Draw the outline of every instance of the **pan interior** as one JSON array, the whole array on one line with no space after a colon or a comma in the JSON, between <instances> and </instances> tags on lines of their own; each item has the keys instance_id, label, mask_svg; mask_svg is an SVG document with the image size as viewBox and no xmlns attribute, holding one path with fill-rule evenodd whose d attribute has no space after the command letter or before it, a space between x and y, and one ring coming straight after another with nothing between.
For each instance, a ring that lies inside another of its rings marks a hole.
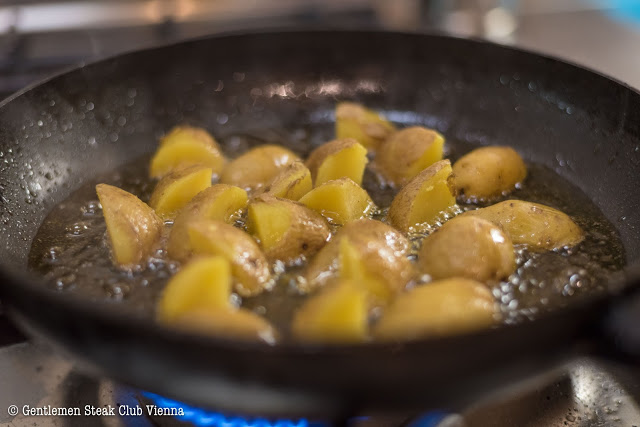
<instances>
[{"instance_id":1,"label":"pan interior","mask_svg":"<svg viewBox=\"0 0 640 427\"><path fill-rule=\"evenodd\" d=\"M148 201L155 182L148 178L149 156L143 156L120 168L90 181L51 211L36 235L30 254L29 267L46 278L49 287L59 291L71 292L93 299L114 302L147 318L153 318L156 304L167 281L179 269L179 264L168 259L164 251L157 251L142 272L124 272L113 266L104 222L95 191L95 184L105 182L120 187ZM624 250L615 229L581 191L546 167L532 164L524 186L505 198L516 198L550 205L570 214L586 233L586 239L573 249L536 253L518 247L517 254L518 271L505 281L493 286L493 291L501 305L504 322L511 323L534 317L541 312L565 306L571 300L585 294L603 291L610 276L621 270L624 264ZM333 122L300 124L278 129L265 129L255 133L233 135L220 141L228 156L233 157L253 146L266 143L279 143L285 145L304 157L318 144L332 139ZM242 299L242 305L264 315L286 336L295 311L306 298L296 290L296 276L303 272L303 266L276 272L278 279L274 290L256 297ZM368 172L362 183L379 207L388 207L395 192L388 189L382 189L372 173ZM474 146L469 143L447 139L447 157L454 161ZM421 239L415 237L414 257ZM476 205L463 205L460 209L474 209Z\"/></svg>"},{"instance_id":2,"label":"pan interior","mask_svg":"<svg viewBox=\"0 0 640 427\"><path fill-rule=\"evenodd\" d=\"M514 146L536 168L540 189L556 174L568 182L558 185L553 204L573 215L591 211L587 216L605 228L593 230L610 234L609 223L620 233L607 237L613 269L640 256L638 178L640 174L640 97L634 91L590 72L545 58L487 44L439 37L419 37L399 34L308 33L304 40L285 34L209 39L128 55L85 67L47 82L11 100L0 108L0 182L1 258L4 265L25 270L33 238L48 214L75 191L85 192L100 179L117 183L118 177L109 173L128 164L137 165L130 176L119 177L132 186L144 173L144 160L136 161L154 150L157 138L175 124L184 123L206 127L232 152L259 141L287 143L300 153L330 137L333 106L337 100L352 99L382 111L399 124L421 124L441 130L455 150L465 151L472 146L495 144ZM118 283L102 286L99 291L118 298ZM564 289L564 284L548 286L559 294L577 292L575 286ZM497 291L507 306L513 299L510 289Z\"/></svg>"}]
</instances>

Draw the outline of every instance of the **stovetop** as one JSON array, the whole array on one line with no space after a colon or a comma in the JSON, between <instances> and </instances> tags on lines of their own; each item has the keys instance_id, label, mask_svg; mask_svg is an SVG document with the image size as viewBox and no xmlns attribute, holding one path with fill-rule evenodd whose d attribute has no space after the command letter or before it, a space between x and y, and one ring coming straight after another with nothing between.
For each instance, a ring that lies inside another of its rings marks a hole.
<instances>
[{"instance_id":1,"label":"stovetop","mask_svg":"<svg viewBox=\"0 0 640 427\"><path fill-rule=\"evenodd\" d=\"M35 341L25 341L0 348L0 427L62 426L66 427L89 426L121 427L184 426L197 422L201 425L217 427L267 426L290 427L329 427L333 424L322 420L274 420L269 422L254 417L247 420L205 409L198 409L185 405L181 414L170 410L180 403L104 379L97 379L82 372L71 360L44 343ZM500 401L484 402L465 408L458 413L434 412L417 416L364 416L360 414L349 421L348 425L354 427L388 427L395 426L418 427L550 426L567 427L640 426L640 372L633 372L616 365L582 359L571 364L556 378L531 390L515 392L506 396ZM52 411L52 408L78 408L81 416L30 416L28 411ZM115 415L85 416L85 411L96 411L112 409ZM155 405L160 409L149 415L147 405ZM16 405L18 414L13 417L9 412L11 405ZM117 415L121 411L127 415Z\"/></svg>"}]
</instances>

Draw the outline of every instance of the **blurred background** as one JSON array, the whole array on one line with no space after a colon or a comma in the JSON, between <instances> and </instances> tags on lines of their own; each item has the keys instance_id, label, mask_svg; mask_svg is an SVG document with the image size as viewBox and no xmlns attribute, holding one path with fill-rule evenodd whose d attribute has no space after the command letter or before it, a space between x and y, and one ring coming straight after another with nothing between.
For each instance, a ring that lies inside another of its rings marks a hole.
<instances>
[{"instance_id":1,"label":"blurred background","mask_svg":"<svg viewBox=\"0 0 640 427\"><path fill-rule=\"evenodd\" d=\"M640 0L211 0L34 0L14 1L2 0L0 4L0 95L6 95L48 74L66 67L124 51L220 32L292 27L374 28L413 31L438 31L490 39L500 43L516 45L565 58L592 67L640 89Z\"/></svg>"}]
</instances>

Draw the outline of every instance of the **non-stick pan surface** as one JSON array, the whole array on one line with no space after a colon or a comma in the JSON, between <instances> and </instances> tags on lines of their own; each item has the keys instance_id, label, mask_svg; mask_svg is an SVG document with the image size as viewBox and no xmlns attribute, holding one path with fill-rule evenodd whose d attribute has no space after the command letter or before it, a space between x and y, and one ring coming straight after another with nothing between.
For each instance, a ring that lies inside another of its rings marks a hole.
<instances>
[{"instance_id":1,"label":"non-stick pan surface","mask_svg":"<svg viewBox=\"0 0 640 427\"><path fill-rule=\"evenodd\" d=\"M450 406L484 395L488 390L536 374L577 353L599 352L609 348L593 338L603 335L606 324L622 335L629 320L621 315L603 324L607 312L625 298L612 296L620 291L632 295L636 283L630 279L611 290L611 295L576 303L532 322L469 335L406 344L324 348L285 345L272 347L192 336L169 331L122 311L117 305L87 300L46 289L39 279L25 272L30 243L47 212L90 177L111 170L153 150L158 136L174 125L185 122L205 127L217 136L302 123L331 121L335 100L352 99L391 113L405 123L417 123L436 128L447 135L476 144L513 145L526 159L551 167L586 193L618 229L630 264L640 259L640 94L624 85L590 71L557 60L489 43L438 36L367 32L286 32L282 33L222 36L124 55L68 72L14 96L0 105L0 291L14 318L24 327L51 340L105 374L150 391L217 408L260 413L334 414L371 409ZM629 352L638 343L622 336Z\"/></svg>"}]
</instances>

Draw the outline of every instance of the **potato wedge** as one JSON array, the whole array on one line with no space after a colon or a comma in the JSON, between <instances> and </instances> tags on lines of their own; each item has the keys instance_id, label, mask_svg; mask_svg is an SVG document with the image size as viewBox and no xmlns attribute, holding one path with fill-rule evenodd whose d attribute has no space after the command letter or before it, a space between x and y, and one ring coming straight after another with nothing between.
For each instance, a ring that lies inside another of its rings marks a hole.
<instances>
[{"instance_id":1,"label":"potato wedge","mask_svg":"<svg viewBox=\"0 0 640 427\"><path fill-rule=\"evenodd\" d=\"M338 344L364 342L368 336L368 309L366 292L358 284L348 281L341 281L323 289L307 301L296 311L292 324L292 334L299 340L309 342L316 342Z\"/></svg>"},{"instance_id":2,"label":"potato wedge","mask_svg":"<svg viewBox=\"0 0 640 427\"><path fill-rule=\"evenodd\" d=\"M186 126L176 126L160 141L160 146L152 158L150 166L150 174L152 178L160 178L171 172L184 167L197 165L211 168L213 174L218 175L223 171L226 160L218 144L205 129Z\"/></svg>"},{"instance_id":3,"label":"potato wedge","mask_svg":"<svg viewBox=\"0 0 640 427\"><path fill-rule=\"evenodd\" d=\"M227 310L233 308L230 302L231 286L231 268L229 263L225 258L218 256L209 256L195 259L182 267L180 271L171 278L163 291L157 306L157 317L160 322L170 324L183 315L195 309L216 310Z\"/></svg>"},{"instance_id":4,"label":"potato wedge","mask_svg":"<svg viewBox=\"0 0 640 427\"><path fill-rule=\"evenodd\" d=\"M336 118L336 136L338 139L347 138L351 138L355 139L363 145L366 149L375 151L379 146L395 129L393 125L379 114L356 103L350 102L342 102L337 104L335 112Z\"/></svg>"},{"instance_id":5,"label":"potato wedge","mask_svg":"<svg viewBox=\"0 0 640 427\"><path fill-rule=\"evenodd\" d=\"M398 296L392 305L388 307L383 316L374 327L373 332L375 339L385 341L395 341L419 339L428 337L452 335L488 328L496 322L497 312L497 306L490 290L483 284L469 279L459 278L453 278L433 282L428 284L419 286Z\"/></svg>"},{"instance_id":6,"label":"potato wedge","mask_svg":"<svg viewBox=\"0 0 640 427\"><path fill-rule=\"evenodd\" d=\"M191 249L188 231L188 225L198 219L209 219L221 221L228 223L236 219L241 210L247 206L248 200L246 191L238 187L222 184L216 184L200 192L183 207L175 218L168 241L167 248L168 254L171 258L182 261L190 257Z\"/></svg>"},{"instance_id":7,"label":"potato wedge","mask_svg":"<svg viewBox=\"0 0 640 427\"><path fill-rule=\"evenodd\" d=\"M245 232L221 221L205 220L200 219L192 222L188 226L188 232L190 239L193 255L219 255L230 261L235 291L242 296L251 296L259 294L271 285L269 266L268 262L257 243Z\"/></svg>"},{"instance_id":8,"label":"potato wedge","mask_svg":"<svg viewBox=\"0 0 640 427\"><path fill-rule=\"evenodd\" d=\"M291 265L312 256L325 245L330 235L330 229L325 219L316 212L299 203L264 194L251 201L248 208L247 229L258 239L265 254L270 261L280 260L287 265Z\"/></svg>"},{"instance_id":9,"label":"potato wedge","mask_svg":"<svg viewBox=\"0 0 640 427\"><path fill-rule=\"evenodd\" d=\"M273 181L278 175L281 172L294 162L301 159L288 149L277 145L261 145L246 152L239 157L227 164L221 175L220 182L226 184L237 186L251 192L261 189Z\"/></svg>"},{"instance_id":10,"label":"potato wedge","mask_svg":"<svg viewBox=\"0 0 640 427\"><path fill-rule=\"evenodd\" d=\"M274 345L278 340L278 334L275 328L264 318L246 309L227 310L213 310L198 308L184 313L172 322L172 326L187 331L236 340L247 341L259 341Z\"/></svg>"},{"instance_id":11,"label":"potato wedge","mask_svg":"<svg viewBox=\"0 0 640 427\"><path fill-rule=\"evenodd\" d=\"M550 250L575 246L584 239L584 234L580 227L567 215L556 209L540 204L517 200L507 200L488 207L466 212L461 215L483 218L501 227L516 245L526 245L530 250L539 251Z\"/></svg>"},{"instance_id":12,"label":"potato wedge","mask_svg":"<svg viewBox=\"0 0 640 427\"><path fill-rule=\"evenodd\" d=\"M350 240L348 236L344 236L339 242L338 271L338 276L344 280L350 280L358 284L368 295L372 306L386 306L403 287L392 286L381 277L374 272L364 259L366 255Z\"/></svg>"},{"instance_id":13,"label":"potato wedge","mask_svg":"<svg viewBox=\"0 0 640 427\"><path fill-rule=\"evenodd\" d=\"M266 193L276 197L297 201L313 188L311 174L307 167L300 161L295 161L280 173L265 190Z\"/></svg>"},{"instance_id":14,"label":"potato wedge","mask_svg":"<svg viewBox=\"0 0 640 427\"><path fill-rule=\"evenodd\" d=\"M315 188L300 199L299 202L321 214L332 224L342 225L352 221L366 217L375 211L375 205L365 190L349 178L340 178L340 179L329 181Z\"/></svg>"},{"instance_id":15,"label":"potato wedge","mask_svg":"<svg viewBox=\"0 0 640 427\"><path fill-rule=\"evenodd\" d=\"M440 218L443 212L455 205L455 191L451 185L452 170L449 160L441 160L428 167L402 188L392 201L388 215L389 222L395 227L404 232L421 227L425 224L431 224Z\"/></svg>"},{"instance_id":16,"label":"potato wedge","mask_svg":"<svg viewBox=\"0 0 640 427\"><path fill-rule=\"evenodd\" d=\"M113 186L106 184L97 184L96 190L105 220L113 257L118 266L125 268L133 268L138 266L152 254L160 238L163 226L163 222L149 206L132 194Z\"/></svg>"},{"instance_id":17,"label":"potato wedge","mask_svg":"<svg viewBox=\"0 0 640 427\"><path fill-rule=\"evenodd\" d=\"M489 146L476 149L463 156L453 165L454 183L459 192L458 196L463 200L472 202L479 201L487 201L506 194L514 190L519 183L523 182L527 174L526 165L518 153L510 147L504 146Z\"/></svg>"},{"instance_id":18,"label":"potato wedge","mask_svg":"<svg viewBox=\"0 0 640 427\"><path fill-rule=\"evenodd\" d=\"M357 140L350 138L338 139L325 143L313 150L307 159L306 164L310 171L312 176L313 182L316 187L326 182L345 177L349 178L359 185L361 185L365 167L367 163L367 150Z\"/></svg>"},{"instance_id":19,"label":"potato wedge","mask_svg":"<svg viewBox=\"0 0 640 427\"><path fill-rule=\"evenodd\" d=\"M381 174L388 183L399 189L415 177L422 171L436 162L442 160L445 139L441 134L434 130L422 127L414 126L395 132L380 146L375 162L375 170Z\"/></svg>"},{"instance_id":20,"label":"potato wedge","mask_svg":"<svg viewBox=\"0 0 640 427\"><path fill-rule=\"evenodd\" d=\"M435 280L456 277L462 277L483 282L503 279L509 276L516 268L514 247L510 239L499 227L488 221L477 217L469 216L462 216L450 220L423 240L422 247L419 253L418 264L421 271L429 275Z\"/></svg>"},{"instance_id":21,"label":"potato wedge","mask_svg":"<svg viewBox=\"0 0 640 427\"><path fill-rule=\"evenodd\" d=\"M407 257L410 245L408 240L399 232L388 225L376 220L363 219L345 225L335 236L310 262L304 274L305 281L299 287L304 291L310 291L325 285L329 281L336 277L361 283L367 291L373 305L385 305L414 278L414 267Z\"/></svg>"},{"instance_id":22,"label":"potato wedge","mask_svg":"<svg viewBox=\"0 0 640 427\"><path fill-rule=\"evenodd\" d=\"M177 214L192 198L205 189L211 186L212 174L212 169L199 166L192 166L177 170L168 174L158 182L150 198L149 204L162 219L166 220L173 219Z\"/></svg>"}]
</instances>

